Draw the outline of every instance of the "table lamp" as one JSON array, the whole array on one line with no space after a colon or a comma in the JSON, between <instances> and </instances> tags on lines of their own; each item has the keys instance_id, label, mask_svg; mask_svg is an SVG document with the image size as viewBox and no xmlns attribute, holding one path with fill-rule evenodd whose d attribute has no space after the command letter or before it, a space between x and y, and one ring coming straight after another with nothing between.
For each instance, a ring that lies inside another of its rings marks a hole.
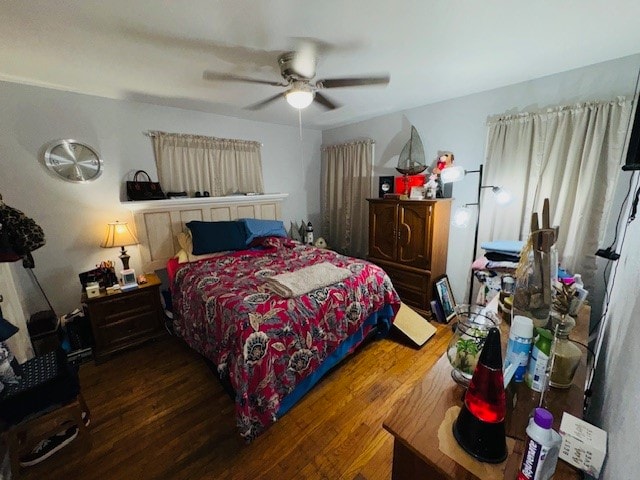
<instances>
[{"instance_id":1,"label":"table lamp","mask_svg":"<svg viewBox=\"0 0 640 480\"><path fill-rule=\"evenodd\" d=\"M134 245L139 242L129 228L127 222L121 222L117 221L115 222L108 223L105 237L100 246L106 248L121 247L121 253L119 257L122 261L124 271L129 269L129 256L124 247L130 245Z\"/></svg>"},{"instance_id":2,"label":"table lamp","mask_svg":"<svg viewBox=\"0 0 640 480\"><path fill-rule=\"evenodd\" d=\"M464 402L458 417L453 426L454 437L464 450L480 461L490 463L499 463L505 460L507 456L505 429L506 401L506 396L503 383L502 358L499 328L493 327L489 331L469 386L465 394Z\"/></svg>"}]
</instances>

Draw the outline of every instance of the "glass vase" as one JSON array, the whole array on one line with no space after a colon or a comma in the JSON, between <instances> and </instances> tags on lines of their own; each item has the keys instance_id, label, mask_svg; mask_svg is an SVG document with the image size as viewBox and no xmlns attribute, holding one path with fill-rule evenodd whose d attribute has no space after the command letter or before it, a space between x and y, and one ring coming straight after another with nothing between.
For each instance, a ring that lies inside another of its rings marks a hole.
<instances>
[{"instance_id":1,"label":"glass vase","mask_svg":"<svg viewBox=\"0 0 640 480\"><path fill-rule=\"evenodd\" d=\"M466 388L469 384L475 369L490 328L496 326L500 323L494 312L487 312L484 307L475 305L463 305L455 306L457 320L453 336L449 343L447 350L447 356L453 368L451 375L456 382Z\"/></svg>"},{"instance_id":2,"label":"glass vase","mask_svg":"<svg viewBox=\"0 0 640 480\"><path fill-rule=\"evenodd\" d=\"M543 230L533 233L529 243L529 253L521 260L516 273L516 284L512 304L512 317L518 314L532 319L535 328L548 328L552 301L552 287L557 279L557 251L555 247L539 240L538 235L547 231Z\"/></svg>"},{"instance_id":3,"label":"glass vase","mask_svg":"<svg viewBox=\"0 0 640 480\"><path fill-rule=\"evenodd\" d=\"M568 388L572 385L573 379L582 357L582 351L577 345L568 338L570 333L575 326L575 320L570 315L559 315L554 318L556 336L549 384L553 387L558 388Z\"/></svg>"}]
</instances>

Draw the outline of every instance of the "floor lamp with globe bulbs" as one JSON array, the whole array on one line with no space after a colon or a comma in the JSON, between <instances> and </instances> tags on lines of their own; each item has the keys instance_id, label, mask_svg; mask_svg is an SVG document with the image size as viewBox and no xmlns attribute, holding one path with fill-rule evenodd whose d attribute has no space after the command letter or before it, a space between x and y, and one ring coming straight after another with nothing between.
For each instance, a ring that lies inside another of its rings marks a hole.
<instances>
[{"instance_id":1,"label":"floor lamp with globe bulbs","mask_svg":"<svg viewBox=\"0 0 640 480\"><path fill-rule=\"evenodd\" d=\"M474 240L472 255L472 264L475 259L478 241L481 200L481 194L483 189L491 189L496 198L497 205L506 205L511 201L512 197L511 193L501 187L492 185L482 185L483 177L483 166L481 163L477 170L466 170L460 166L453 166L445 168L441 173L441 179L443 183L448 183L460 181L468 174L474 173L478 173L478 185L476 202L464 204L454 211L452 224L456 227L465 229L468 225L472 215L470 206L477 205L477 212L475 225ZM474 276L473 269L471 269L468 303L471 306L473 302L473 288Z\"/></svg>"}]
</instances>

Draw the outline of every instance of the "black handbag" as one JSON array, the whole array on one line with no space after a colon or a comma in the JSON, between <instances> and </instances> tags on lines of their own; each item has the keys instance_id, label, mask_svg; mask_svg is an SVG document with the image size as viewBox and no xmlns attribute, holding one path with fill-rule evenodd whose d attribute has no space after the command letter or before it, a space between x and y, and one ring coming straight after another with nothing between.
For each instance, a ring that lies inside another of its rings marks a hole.
<instances>
[{"instance_id":1,"label":"black handbag","mask_svg":"<svg viewBox=\"0 0 640 480\"><path fill-rule=\"evenodd\" d=\"M133 181L127 181L126 184L127 196L128 200L157 200L166 198L164 193L161 188L159 182L152 182L148 173L142 170L137 170L134 175ZM143 178L146 175L146 181L139 180L139 178Z\"/></svg>"}]
</instances>

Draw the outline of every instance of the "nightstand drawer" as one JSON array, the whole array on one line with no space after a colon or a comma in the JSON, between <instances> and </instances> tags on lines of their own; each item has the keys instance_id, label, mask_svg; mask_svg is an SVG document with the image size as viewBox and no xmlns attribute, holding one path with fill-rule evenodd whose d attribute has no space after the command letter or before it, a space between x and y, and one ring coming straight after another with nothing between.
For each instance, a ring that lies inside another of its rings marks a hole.
<instances>
[{"instance_id":1,"label":"nightstand drawer","mask_svg":"<svg viewBox=\"0 0 640 480\"><path fill-rule=\"evenodd\" d=\"M117 347L118 343L127 344L139 337L146 337L152 332L158 329L158 323L156 311L147 311L134 316L129 316L120 320L114 321L102 326L98 327L98 334L101 340L102 345L106 348Z\"/></svg>"},{"instance_id":2,"label":"nightstand drawer","mask_svg":"<svg viewBox=\"0 0 640 480\"><path fill-rule=\"evenodd\" d=\"M102 301L100 305L99 314L95 320L98 325L103 325L121 317L139 314L141 309L149 311L154 307L153 296L157 295L157 291L146 289L129 294L125 296L119 294L113 295L113 297Z\"/></svg>"}]
</instances>

